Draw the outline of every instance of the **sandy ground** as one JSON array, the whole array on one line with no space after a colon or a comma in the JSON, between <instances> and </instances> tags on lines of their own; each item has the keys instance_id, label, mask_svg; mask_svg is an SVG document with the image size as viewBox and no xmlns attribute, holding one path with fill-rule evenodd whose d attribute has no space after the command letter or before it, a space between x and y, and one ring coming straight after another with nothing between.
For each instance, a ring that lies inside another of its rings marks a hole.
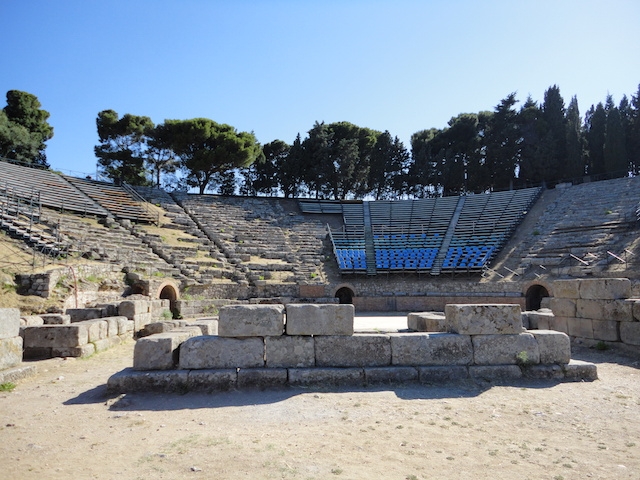
<instances>
[{"instance_id":1,"label":"sandy ground","mask_svg":"<svg viewBox=\"0 0 640 480\"><path fill-rule=\"evenodd\" d=\"M149 394L107 395L106 382L110 375L132 365L133 340L87 359L52 359L39 363L39 375L23 381L11 392L0 393L0 478L5 479L333 479L640 479L640 404L639 359L612 351L576 350L573 357L598 363L599 380L587 383L565 383L526 381L502 385L469 382L444 386L408 386L371 389L247 391L218 394Z\"/></svg>"}]
</instances>

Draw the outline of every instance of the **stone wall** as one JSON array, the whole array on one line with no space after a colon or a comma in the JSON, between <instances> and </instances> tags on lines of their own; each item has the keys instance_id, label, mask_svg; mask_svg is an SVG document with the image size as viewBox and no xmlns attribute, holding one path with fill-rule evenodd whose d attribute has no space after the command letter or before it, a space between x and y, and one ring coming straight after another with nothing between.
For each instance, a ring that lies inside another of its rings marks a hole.
<instances>
[{"instance_id":1,"label":"stone wall","mask_svg":"<svg viewBox=\"0 0 640 480\"><path fill-rule=\"evenodd\" d=\"M120 274L121 267L109 264L93 264L91 265L73 265L73 272L70 267L55 269L44 273L34 274L20 274L16 275L16 281L18 290L21 295L30 295L39 296L45 298L49 297L58 284L73 284L73 277L75 272L76 278L80 279L92 276L106 279Z\"/></svg>"},{"instance_id":2,"label":"stone wall","mask_svg":"<svg viewBox=\"0 0 640 480\"><path fill-rule=\"evenodd\" d=\"M0 384L16 381L35 374L37 368L33 365L26 365L22 364L23 354L23 340L20 334L20 327L21 323L19 310L14 308L0 308Z\"/></svg>"},{"instance_id":3,"label":"stone wall","mask_svg":"<svg viewBox=\"0 0 640 480\"><path fill-rule=\"evenodd\" d=\"M200 335L194 330L179 329L142 338L136 343L133 369L126 369L108 379L108 389L123 393L148 390L171 391L201 390L216 391L234 388L260 388L289 386L365 385L413 382L430 383L464 379L511 380L523 377L562 380L594 380L597 376L596 365L570 360L570 339L565 333L550 331L523 331L520 305L448 305L445 314L454 333L401 333L353 334L354 305L318 304L292 304L288 305L236 305L222 308L218 321L218 335Z\"/></svg>"}]
</instances>

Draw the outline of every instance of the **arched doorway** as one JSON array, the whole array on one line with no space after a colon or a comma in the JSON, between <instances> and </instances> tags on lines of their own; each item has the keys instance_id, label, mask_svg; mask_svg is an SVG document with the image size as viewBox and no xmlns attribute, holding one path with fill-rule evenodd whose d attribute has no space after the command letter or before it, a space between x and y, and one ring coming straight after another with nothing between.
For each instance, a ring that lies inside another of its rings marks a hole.
<instances>
[{"instance_id":1,"label":"arched doorway","mask_svg":"<svg viewBox=\"0 0 640 480\"><path fill-rule=\"evenodd\" d=\"M528 288L525 295L526 303L526 310L529 311L539 310L541 306L542 299L550 296L548 290L543 286L538 284L534 284Z\"/></svg>"},{"instance_id":2,"label":"arched doorway","mask_svg":"<svg viewBox=\"0 0 640 480\"><path fill-rule=\"evenodd\" d=\"M346 287L341 287L336 291L335 296L338 300L340 304L352 304L353 302L354 292L350 288Z\"/></svg>"},{"instance_id":3,"label":"arched doorway","mask_svg":"<svg viewBox=\"0 0 640 480\"><path fill-rule=\"evenodd\" d=\"M170 309L174 318L177 318L179 315L179 311L178 311L176 302L178 298L178 294L176 289L174 285L170 284L165 284L161 289L159 293L159 299L168 299L170 302Z\"/></svg>"}]
</instances>

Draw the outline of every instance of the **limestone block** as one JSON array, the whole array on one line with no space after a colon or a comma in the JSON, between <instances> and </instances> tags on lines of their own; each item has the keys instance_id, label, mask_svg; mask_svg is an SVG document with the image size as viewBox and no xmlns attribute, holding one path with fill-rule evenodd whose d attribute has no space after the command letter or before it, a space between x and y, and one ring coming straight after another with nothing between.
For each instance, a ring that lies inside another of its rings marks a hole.
<instances>
[{"instance_id":1,"label":"limestone block","mask_svg":"<svg viewBox=\"0 0 640 480\"><path fill-rule=\"evenodd\" d=\"M88 342L88 330L86 325L82 324L73 324L69 325L46 325L34 327L24 327L24 348L38 347L51 348L83 346Z\"/></svg>"},{"instance_id":2,"label":"limestone block","mask_svg":"<svg viewBox=\"0 0 640 480\"><path fill-rule=\"evenodd\" d=\"M134 350L134 356L133 367L137 370L163 370L175 368L179 357L180 346L191 337L190 332L167 332L142 338L137 341Z\"/></svg>"},{"instance_id":3,"label":"limestone block","mask_svg":"<svg viewBox=\"0 0 640 480\"><path fill-rule=\"evenodd\" d=\"M473 351L472 349L471 336L445 333L416 333L400 334L390 334L392 357L392 365L401 365L426 366L433 365L467 365L473 362Z\"/></svg>"},{"instance_id":4,"label":"limestone block","mask_svg":"<svg viewBox=\"0 0 640 480\"><path fill-rule=\"evenodd\" d=\"M493 334L517 334L523 331L520 306L516 304L449 304L445 306L445 314L448 322L450 323L452 332L460 334L472 335Z\"/></svg>"},{"instance_id":5,"label":"limestone block","mask_svg":"<svg viewBox=\"0 0 640 480\"><path fill-rule=\"evenodd\" d=\"M64 312L70 317L70 322L73 323L80 322L86 320L102 318L103 314L103 308L77 308L75 309L68 309Z\"/></svg>"},{"instance_id":6,"label":"limestone block","mask_svg":"<svg viewBox=\"0 0 640 480\"><path fill-rule=\"evenodd\" d=\"M551 298L550 303L553 314L557 316L566 317L576 317L576 300L571 299L559 298Z\"/></svg>"},{"instance_id":7,"label":"limestone block","mask_svg":"<svg viewBox=\"0 0 640 480\"><path fill-rule=\"evenodd\" d=\"M619 341L618 334L618 326L619 322L615 321L608 321L592 320L593 332L593 337L595 340L612 341Z\"/></svg>"},{"instance_id":8,"label":"limestone block","mask_svg":"<svg viewBox=\"0 0 640 480\"><path fill-rule=\"evenodd\" d=\"M477 365L506 365L522 363L530 363L535 364L540 363L540 354L538 343L532 333L522 333L518 335L477 335L472 337L474 363Z\"/></svg>"},{"instance_id":9,"label":"limestone block","mask_svg":"<svg viewBox=\"0 0 640 480\"><path fill-rule=\"evenodd\" d=\"M417 382L419 378L418 371L415 367L401 366L396 366L392 367L365 367L364 370L365 380L368 385L378 385L383 384L387 385L412 383Z\"/></svg>"},{"instance_id":10,"label":"limestone block","mask_svg":"<svg viewBox=\"0 0 640 480\"><path fill-rule=\"evenodd\" d=\"M123 318L125 319L127 318L123 316L121 317L114 316L110 317L106 317L102 319L107 322L107 336L110 337L114 337L118 335L118 324L119 318Z\"/></svg>"},{"instance_id":11,"label":"limestone block","mask_svg":"<svg viewBox=\"0 0 640 480\"><path fill-rule=\"evenodd\" d=\"M559 380L564 379L564 371L560 365L554 364L539 364L537 365L530 365L522 368L523 375L528 378L546 380Z\"/></svg>"},{"instance_id":12,"label":"limestone block","mask_svg":"<svg viewBox=\"0 0 640 480\"><path fill-rule=\"evenodd\" d=\"M16 308L0 308L0 339L18 337L20 330L20 311Z\"/></svg>"},{"instance_id":13,"label":"limestone block","mask_svg":"<svg viewBox=\"0 0 640 480\"><path fill-rule=\"evenodd\" d=\"M198 326L201 330L201 335L218 335L218 319L200 319L190 324L194 326Z\"/></svg>"},{"instance_id":14,"label":"limestone block","mask_svg":"<svg viewBox=\"0 0 640 480\"><path fill-rule=\"evenodd\" d=\"M522 320L523 329L528 330L532 327L530 327L529 312L522 312L521 316Z\"/></svg>"},{"instance_id":15,"label":"limestone block","mask_svg":"<svg viewBox=\"0 0 640 480\"><path fill-rule=\"evenodd\" d=\"M550 301L551 297L543 297L541 300L540 305L541 309L550 309Z\"/></svg>"},{"instance_id":16,"label":"limestone block","mask_svg":"<svg viewBox=\"0 0 640 480\"><path fill-rule=\"evenodd\" d=\"M554 315L551 311L542 310L534 311L527 312L529 320L529 329L538 329L543 330L550 329L550 321L553 319Z\"/></svg>"},{"instance_id":17,"label":"limestone block","mask_svg":"<svg viewBox=\"0 0 640 480\"><path fill-rule=\"evenodd\" d=\"M210 393L214 392L231 390L237 388L237 370L233 368L231 369L213 369L193 370L189 371L187 383L187 387L189 391L205 392Z\"/></svg>"},{"instance_id":18,"label":"limestone block","mask_svg":"<svg viewBox=\"0 0 640 480\"><path fill-rule=\"evenodd\" d=\"M289 335L353 335L353 328L355 312L353 304L288 304L286 307L286 333Z\"/></svg>"},{"instance_id":19,"label":"limestone block","mask_svg":"<svg viewBox=\"0 0 640 480\"><path fill-rule=\"evenodd\" d=\"M62 347L52 348L50 356L53 357L87 357L92 355L97 352L94 343L89 343L84 345L75 347Z\"/></svg>"},{"instance_id":20,"label":"limestone block","mask_svg":"<svg viewBox=\"0 0 640 480\"><path fill-rule=\"evenodd\" d=\"M251 368L264 366L264 339L255 337L245 338L228 338L216 336L199 336L188 340L180 347L180 355L179 366L183 369Z\"/></svg>"},{"instance_id":21,"label":"limestone block","mask_svg":"<svg viewBox=\"0 0 640 480\"><path fill-rule=\"evenodd\" d=\"M578 299L576 302L576 313L574 317L589 319L605 320L604 311L604 302L601 300L592 300Z\"/></svg>"},{"instance_id":22,"label":"limestone block","mask_svg":"<svg viewBox=\"0 0 640 480\"><path fill-rule=\"evenodd\" d=\"M306 336L286 336L264 337L266 366L270 368L296 368L311 367L315 366L315 342L314 337Z\"/></svg>"},{"instance_id":23,"label":"limestone block","mask_svg":"<svg viewBox=\"0 0 640 480\"><path fill-rule=\"evenodd\" d=\"M111 348L112 345L109 338L103 338L105 339L98 340L94 342L92 342L95 347L95 349L96 353L104 351L110 348Z\"/></svg>"},{"instance_id":24,"label":"limestone block","mask_svg":"<svg viewBox=\"0 0 640 480\"><path fill-rule=\"evenodd\" d=\"M139 331L147 325L153 322L153 317L151 313L141 313L135 315L133 319L134 325L134 331Z\"/></svg>"},{"instance_id":25,"label":"limestone block","mask_svg":"<svg viewBox=\"0 0 640 480\"><path fill-rule=\"evenodd\" d=\"M570 338L565 333L549 330L533 330L527 333L531 333L537 341L540 355L540 364L565 364L569 362L571 355L571 351Z\"/></svg>"},{"instance_id":26,"label":"limestone block","mask_svg":"<svg viewBox=\"0 0 640 480\"><path fill-rule=\"evenodd\" d=\"M175 323L167 321L163 321L161 322L153 322L148 324L140 331L139 336L146 336L172 331L175 327Z\"/></svg>"},{"instance_id":27,"label":"limestone block","mask_svg":"<svg viewBox=\"0 0 640 480\"><path fill-rule=\"evenodd\" d=\"M580 280L575 279L573 280L558 280L553 283L554 298L576 299L580 298Z\"/></svg>"},{"instance_id":28,"label":"limestone block","mask_svg":"<svg viewBox=\"0 0 640 480\"><path fill-rule=\"evenodd\" d=\"M119 315L127 317L130 320L134 320L135 315L150 313L149 305L149 301L139 300L128 300L120 303L118 307L118 311Z\"/></svg>"},{"instance_id":29,"label":"limestone block","mask_svg":"<svg viewBox=\"0 0 640 480\"><path fill-rule=\"evenodd\" d=\"M37 375L37 366L34 364L22 364L15 367L12 367L4 370L0 369L0 384L7 383L16 383L23 379L31 377Z\"/></svg>"},{"instance_id":30,"label":"limestone block","mask_svg":"<svg viewBox=\"0 0 640 480\"><path fill-rule=\"evenodd\" d=\"M418 367L419 377L420 383L427 384L436 384L441 383L454 382L467 379L469 376L469 372L467 366L455 365L448 366L432 366Z\"/></svg>"},{"instance_id":31,"label":"limestone block","mask_svg":"<svg viewBox=\"0 0 640 480\"><path fill-rule=\"evenodd\" d=\"M107 391L113 393L128 393L151 392L186 392L188 389L188 382L189 372L185 370L161 371L135 371L131 369L125 369L109 377L107 384Z\"/></svg>"},{"instance_id":32,"label":"limestone block","mask_svg":"<svg viewBox=\"0 0 640 480\"><path fill-rule=\"evenodd\" d=\"M365 386L365 381L364 370L361 368L292 368L288 370L290 386L317 386L324 387L329 385L336 386Z\"/></svg>"},{"instance_id":33,"label":"limestone block","mask_svg":"<svg viewBox=\"0 0 640 480\"><path fill-rule=\"evenodd\" d=\"M633 304L625 300L603 300L603 320L623 322L629 322L633 321Z\"/></svg>"},{"instance_id":34,"label":"limestone block","mask_svg":"<svg viewBox=\"0 0 640 480\"><path fill-rule=\"evenodd\" d=\"M469 366L469 376L474 379L493 382L506 381L522 378L523 374L519 366L515 365L486 365L482 366L478 365Z\"/></svg>"},{"instance_id":35,"label":"limestone block","mask_svg":"<svg viewBox=\"0 0 640 480\"><path fill-rule=\"evenodd\" d=\"M358 334L351 336L315 336L315 347L316 367L353 367L376 366L386 366L391 364L391 349L389 336L382 334Z\"/></svg>"},{"instance_id":36,"label":"limestone block","mask_svg":"<svg viewBox=\"0 0 640 480\"><path fill-rule=\"evenodd\" d=\"M45 324L44 320L41 316L37 315L32 315L28 316L22 316L20 319L20 325L23 326L40 326Z\"/></svg>"},{"instance_id":37,"label":"limestone block","mask_svg":"<svg viewBox=\"0 0 640 480\"><path fill-rule=\"evenodd\" d=\"M610 299L622 299L630 297L631 291L631 283L629 279L623 278L601 278L597 279L584 279L580 281L580 298L593 300Z\"/></svg>"},{"instance_id":38,"label":"limestone block","mask_svg":"<svg viewBox=\"0 0 640 480\"><path fill-rule=\"evenodd\" d=\"M448 332L448 327L445 315L441 312L422 312L420 313L408 313L407 320L408 329L420 332Z\"/></svg>"},{"instance_id":39,"label":"limestone block","mask_svg":"<svg viewBox=\"0 0 640 480\"><path fill-rule=\"evenodd\" d=\"M640 322L620 322L620 338L623 343L633 345L640 345Z\"/></svg>"},{"instance_id":40,"label":"limestone block","mask_svg":"<svg viewBox=\"0 0 640 480\"><path fill-rule=\"evenodd\" d=\"M254 337L275 336L282 335L284 328L284 307L280 305L230 305L221 307L219 314L218 325L218 335L222 337Z\"/></svg>"},{"instance_id":41,"label":"limestone block","mask_svg":"<svg viewBox=\"0 0 640 480\"><path fill-rule=\"evenodd\" d=\"M566 380L577 381L590 381L597 380L597 368L595 364L587 362L572 359L568 364L562 366Z\"/></svg>"},{"instance_id":42,"label":"limestone block","mask_svg":"<svg viewBox=\"0 0 640 480\"><path fill-rule=\"evenodd\" d=\"M0 338L0 370L14 367L18 365L22 362L23 354L22 347L23 349L23 342L22 338L18 336L16 336L9 338Z\"/></svg>"},{"instance_id":43,"label":"limestone block","mask_svg":"<svg viewBox=\"0 0 640 480\"><path fill-rule=\"evenodd\" d=\"M268 388L281 387L285 386L287 384L288 374L286 368L242 368L238 370L237 377L237 385L239 389L258 389L263 390Z\"/></svg>"},{"instance_id":44,"label":"limestone block","mask_svg":"<svg viewBox=\"0 0 640 480\"><path fill-rule=\"evenodd\" d=\"M548 329L557 331L565 333L568 333L568 317L559 317L555 316L548 319L549 323Z\"/></svg>"},{"instance_id":45,"label":"limestone block","mask_svg":"<svg viewBox=\"0 0 640 480\"><path fill-rule=\"evenodd\" d=\"M44 324L49 325L67 325L71 323L71 319L70 315L62 314L41 314L40 316L43 320Z\"/></svg>"},{"instance_id":46,"label":"limestone block","mask_svg":"<svg viewBox=\"0 0 640 480\"><path fill-rule=\"evenodd\" d=\"M590 339L594 339L593 332L593 324L591 319L579 318L567 318L568 333L570 336Z\"/></svg>"},{"instance_id":47,"label":"limestone block","mask_svg":"<svg viewBox=\"0 0 640 480\"><path fill-rule=\"evenodd\" d=\"M81 322L76 323L78 324L82 324L87 326L88 336L88 342L95 342L107 338L108 334L108 327L107 322L100 319L95 319L93 320L88 320Z\"/></svg>"},{"instance_id":48,"label":"limestone block","mask_svg":"<svg viewBox=\"0 0 640 480\"><path fill-rule=\"evenodd\" d=\"M634 321L640 321L640 301L634 301L632 305L632 309Z\"/></svg>"},{"instance_id":49,"label":"limestone block","mask_svg":"<svg viewBox=\"0 0 640 480\"><path fill-rule=\"evenodd\" d=\"M52 349L45 347L23 347L23 358L26 360L43 359L52 357Z\"/></svg>"},{"instance_id":50,"label":"limestone block","mask_svg":"<svg viewBox=\"0 0 640 480\"><path fill-rule=\"evenodd\" d=\"M134 326L134 322L132 320L128 320L125 316L121 316L119 317L118 318L118 335L124 335L128 333L133 331Z\"/></svg>"}]
</instances>

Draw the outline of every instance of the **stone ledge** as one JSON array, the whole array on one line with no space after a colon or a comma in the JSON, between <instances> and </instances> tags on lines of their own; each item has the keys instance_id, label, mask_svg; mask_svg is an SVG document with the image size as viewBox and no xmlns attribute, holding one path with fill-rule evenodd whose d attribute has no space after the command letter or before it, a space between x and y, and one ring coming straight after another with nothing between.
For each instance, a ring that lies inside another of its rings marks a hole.
<instances>
[{"instance_id":1,"label":"stone ledge","mask_svg":"<svg viewBox=\"0 0 640 480\"><path fill-rule=\"evenodd\" d=\"M37 366L34 364L23 364L18 366L4 370L0 370L0 384L9 382L14 383L20 380L33 376L37 374Z\"/></svg>"}]
</instances>

